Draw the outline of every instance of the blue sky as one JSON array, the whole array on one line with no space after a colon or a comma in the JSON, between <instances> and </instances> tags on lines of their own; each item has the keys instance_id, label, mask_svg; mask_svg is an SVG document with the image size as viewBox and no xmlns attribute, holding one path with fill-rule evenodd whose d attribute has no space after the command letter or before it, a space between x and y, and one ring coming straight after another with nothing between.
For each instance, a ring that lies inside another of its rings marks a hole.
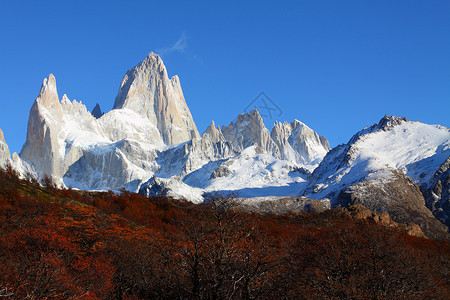
<instances>
[{"instance_id":1,"label":"blue sky","mask_svg":"<svg viewBox=\"0 0 450 300\"><path fill-rule=\"evenodd\" d=\"M91 110L98 101L105 112L111 109L120 83L126 71L141 61L151 51L161 54L170 75L179 75L186 100L199 130L203 132L213 119L218 125L227 125L252 102L260 92L265 92L281 111L275 118L280 121L300 120L327 138L332 146L346 142L357 131L376 122L385 114L401 116L426 123L450 126L450 1L196 1L194 5L188 1L28 1L1 0L0 19L0 126L12 151L19 151L25 141L28 113L44 79L50 72L55 75L60 97L66 92L70 99L81 100ZM264 121L270 130L275 120L274 116Z\"/></svg>"}]
</instances>

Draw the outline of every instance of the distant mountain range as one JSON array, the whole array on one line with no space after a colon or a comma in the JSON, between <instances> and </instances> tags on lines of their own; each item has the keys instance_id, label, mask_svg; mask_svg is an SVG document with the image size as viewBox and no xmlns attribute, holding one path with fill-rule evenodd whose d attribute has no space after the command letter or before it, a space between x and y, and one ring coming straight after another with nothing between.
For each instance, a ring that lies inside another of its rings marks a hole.
<instances>
[{"instance_id":1,"label":"distant mountain range","mask_svg":"<svg viewBox=\"0 0 450 300\"><path fill-rule=\"evenodd\" d=\"M395 221L403 223L414 222L430 237L446 236L450 218L450 129L445 127L409 121L403 118L385 116L379 122L356 133L349 142L331 149L327 140L299 120L288 123L276 123L270 132L265 126L260 113L256 110L242 114L227 126L217 127L214 122L200 135L187 105L177 76L170 78L160 57L151 52L145 60L127 72L123 79L112 110L104 114L97 104L92 113L80 102L70 101L66 94L59 98L55 78L51 73L44 81L38 96L32 106L29 116L27 138L20 154L11 154L0 130L0 164L10 163L23 176L42 177L49 174L56 183L69 187L86 190L128 190L150 196L160 194L186 199L198 203L202 202L204 194L215 191L236 192L249 203L257 203L283 200L284 205L295 205L296 201L285 201L291 199L309 198L329 207L345 206L359 203L371 209L381 211L387 210Z\"/></svg>"}]
</instances>

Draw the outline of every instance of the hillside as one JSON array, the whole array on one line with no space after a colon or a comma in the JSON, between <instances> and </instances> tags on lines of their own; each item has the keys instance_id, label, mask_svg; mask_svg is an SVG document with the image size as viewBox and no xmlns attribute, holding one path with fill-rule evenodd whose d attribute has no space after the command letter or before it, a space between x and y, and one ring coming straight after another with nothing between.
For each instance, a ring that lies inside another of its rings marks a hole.
<instances>
[{"instance_id":1,"label":"hillside","mask_svg":"<svg viewBox=\"0 0 450 300\"><path fill-rule=\"evenodd\" d=\"M337 209L314 213L296 213L273 215L243 212L229 197L216 194L209 195L207 204L196 205L163 197L148 198L123 190L120 195L109 192L88 192L57 188L50 178L44 178L43 187L30 177L30 182L19 178L11 167L0 171L0 295L12 299L68 299L103 299L234 298L243 299L266 298L417 298L449 299L450 291L448 272L450 265L450 244L407 235L404 229L390 225L389 216L357 208L351 210Z\"/></svg>"}]
</instances>

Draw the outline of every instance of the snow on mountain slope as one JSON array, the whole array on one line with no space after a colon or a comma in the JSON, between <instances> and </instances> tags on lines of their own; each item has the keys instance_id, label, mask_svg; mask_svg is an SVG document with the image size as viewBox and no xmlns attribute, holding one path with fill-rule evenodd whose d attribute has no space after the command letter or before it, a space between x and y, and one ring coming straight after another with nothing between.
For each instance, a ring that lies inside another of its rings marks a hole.
<instances>
[{"instance_id":1,"label":"snow on mountain slope","mask_svg":"<svg viewBox=\"0 0 450 300\"><path fill-rule=\"evenodd\" d=\"M447 228L440 222L435 217L425 201L423 193L431 183L432 177L450 155L450 130L442 126L409 121L403 118L385 116L379 123L364 129L351 138L348 144L336 147L329 152L314 171L310 182L302 195L314 199L330 198L332 207L356 204L361 204L373 210L387 210L396 222L405 223L412 222L418 224L428 237L437 238L448 238ZM442 201L437 200L438 205Z\"/></svg>"},{"instance_id":2,"label":"snow on mountain slope","mask_svg":"<svg viewBox=\"0 0 450 300\"><path fill-rule=\"evenodd\" d=\"M348 144L339 146L330 151L313 174L313 180L304 194L315 199L324 198L335 198L342 189L363 180L374 180L388 176L391 170L401 170L419 184L427 184L437 169L450 156L450 129L437 125L429 125L418 122L412 122L402 118L392 117L384 117L379 123L363 130L355 135Z\"/></svg>"},{"instance_id":3,"label":"snow on mountain slope","mask_svg":"<svg viewBox=\"0 0 450 300\"><path fill-rule=\"evenodd\" d=\"M75 188L91 190L119 190L123 187L136 192L142 184L147 185L160 179L164 184L164 188L173 195L190 197L197 202L199 191L205 192L226 188L263 196L280 195L294 195L305 185L309 172L300 168L313 169L329 149L328 142L300 121L282 124L278 123L271 133L265 126L260 114L257 110L241 115L228 126L216 127L213 121L200 138L184 98L178 77L169 78L162 60L155 53L150 53L143 62L127 72L122 82L112 110L103 114L97 105L93 116L81 102L72 101L65 95L59 100L55 77L51 75L43 81L40 92L31 109L28 125L27 138L20 155L15 161L25 169L35 168L39 176L51 175L57 183Z\"/></svg>"},{"instance_id":4,"label":"snow on mountain slope","mask_svg":"<svg viewBox=\"0 0 450 300\"><path fill-rule=\"evenodd\" d=\"M204 190L199 188L192 187L184 183L183 182L180 177L174 176L168 179L164 179L153 177L146 182L140 186L139 193L146 196L167 196L172 197L176 199L187 199L195 203L199 203L203 202L203 198Z\"/></svg>"},{"instance_id":5,"label":"snow on mountain slope","mask_svg":"<svg viewBox=\"0 0 450 300\"><path fill-rule=\"evenodd\" d=\"M123 109L115 109L105 114L97 120L103 132L103 135L107 137L110 142L116 142L125 139L132 139L141 142L151 144L155 146L163 146L165 145L159 131L154 124L153 124L146 118L130 109L125 108Z\"/></svg>"},{"instance_id":6,"label":"snow on mountain slope","mask_svg":"<svg viewBox=\"0 0 450 300\"><path fill-rule=\"evenodd\" d=\"M189 142L172 147L158 154L156 161L162 167L154 174L160 178L168 178L172 176L179 176L183 178L183 182L193 187L202 188L206 192L222 190L237 191L244 197L261 196L294 196L306 186L309 173L307 169L312 170L326 153L328 142L301 122L297 121L290 124L298 124L296 129L303 128L302 130L291 130L285 140L301 141L303 145L308 144L316 146L309 149L310 158L304 152L299 153L291 147L293 160L280 160L280 149L269 134L258 111L255 110L249 113L239 115L236 122L232 122L229 126L217 127L212 123L203 134L201 139L194 139ZM169 182L164 188L171 189ZM289 142L295 146L297 142ZM319 141L320 146L314 141Z\"/></svg>"},{"instance_id":7,"label":"snow on mountain slope","mask_svg":"<svg viewBox=\"0 0 450 300\"><path fill-rule=\"evenodd\" d=\"M235 157L212 164L210 163L203 168L186 176L183 181L192 186L203 188L206 192L219 191L237 191L241 197L267 196L295 196L302 187L306 186L309 173L304 169L299 169L296 164L288 161L278 159L270 154L262 153L258 153L258 147L255 145L247 148Z\"/></svg>"},{"instance_id":8,"label":"snow on mountain slope","mask_svg":"<svg viewBox=\"0 0 450 300\"><path fill-rule=\"evenodd\" d=\"M361 151L363 157L371 158L375 158L378 164L386 164L402 171L413 178L416 182L427 183L434 173L450 154L450 129L440 126L429 125L417 122L406 122L402 124L395 126L392 130L379 132L378 134L371 134L359 141L358 146L366 151Z\"/></svg>"},{"instance_id":9,"label":"snow on mountain slope","mask_svg":"<svg viewBox=\"0 0 450 300\"><path fill-rule=\"evenodd\" d=\"M250 146L256 145L266 153L270 153L279 157L279 150L277 146L271 138L269 130L265 126L262 117L256 108L249 113L240 114L235 122L231 122L229 126L222 126L221 131L226 140L230 142L235 150L240 152Z\"/></svg>"},{"instance_id":10,"label":"snow on mountain slope","mask_svg":"<svg viewBox=\"0 0 450 300\"><path fill-rule=\"evenodd\" d=\"M27 139L20 154L21 158L29 162L33 165L40 176L45 174L51 175L60 183L62 178L69 166L75 162L82 154L82 149L90 145L109 141L102 134L102 130L98 125L95 118L90 114L82 103L76 101L70 102L65 94L60 103L56 86L56 79L51 73L48 78L44 79L40 92L31 109L28 124Z\"/></svg>"},{"instance_id":11,"label":"snow on mountain slope","mask_svg":"<svg viewBox=\"0 0 450 300\"><path fill-rule=\"evenodd\" d=\"M313 170L323 158L330 149L328 141L323 137L318 135L318 134L303 123L297 120L291 123L286 123L276 122L271 132L271 137L277 145L279 149L281 159L297 162L297 163L310 166L309 169Z\"/></svg>"},{"instance_id":12,"label":"snow on mountain slope","mask_svg":"<svg viewBox=\"0 0 450 300\"><path fill-rule=\"evenodd\" d=\"M103 128L98 123L94 117L90 114L82 103L75 100L71 102L64 93L61 103L63 114L61 120L57 120L60 122L61 130L59 136L60 140L65 142L64 150L68 150L68 145L84 148L100 143L107 143L111 141L104 136ZM52 114L52 110L47 110L43 108L41 113ZM46 119L51 119L47 114Z\"/></svg>"}]
</instances>

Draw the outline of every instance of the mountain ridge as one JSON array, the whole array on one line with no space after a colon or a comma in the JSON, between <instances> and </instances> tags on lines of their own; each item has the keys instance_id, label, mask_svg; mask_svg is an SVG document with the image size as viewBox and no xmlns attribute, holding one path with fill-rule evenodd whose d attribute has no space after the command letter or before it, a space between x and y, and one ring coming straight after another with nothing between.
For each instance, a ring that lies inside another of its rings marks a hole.
<instances>
[{"instance_id":1,"label":"mountain ridge","mask_svg":"<svg viewBox=\"0 0 450 300\"><path fill-rule=\"evenodd\" d=\"M39 93L31 108L27 131L27 139L20 154L13 154L11 158L5 142L0 139L0 160L12 162L22 175L33 173L39 178L49 174L57 184L85 190L120 190L124 188L133 192L140 192L148 196L161 193L202 203L204 194L216 191L239 192L242 198L292 197L305 196L312 199L326 199L334 207L344 204L362 203L372 209L391 209L394 213L394 220L407 220L409 214L419 214L429 235L444 230L435 221L431 212L443 223L448 224L449 208L449 168L445 163L450 157L450 130L442 126L410 121L403 117L385 116L377 123L358 132L345 144L331 148L327 140L299 120L284 123L276 121L271 130L267 129L258 110L241 114L227 126L217 126L213 120L200 136L184 97L178 76L169 78L164 64L158 55L150 53L145 59L127 72L122 81L112 110L103 114L98 105L90 113L84 104L75 100L70 101L66 93L59 99L55 76L51 74L44 79ZM393 187L409 189L413 204L400 197ZM376 194L383 199L377 205L374 200L363 202ZM399 206L410 207L407 213Z\"/></svg>"}]
</instances>

